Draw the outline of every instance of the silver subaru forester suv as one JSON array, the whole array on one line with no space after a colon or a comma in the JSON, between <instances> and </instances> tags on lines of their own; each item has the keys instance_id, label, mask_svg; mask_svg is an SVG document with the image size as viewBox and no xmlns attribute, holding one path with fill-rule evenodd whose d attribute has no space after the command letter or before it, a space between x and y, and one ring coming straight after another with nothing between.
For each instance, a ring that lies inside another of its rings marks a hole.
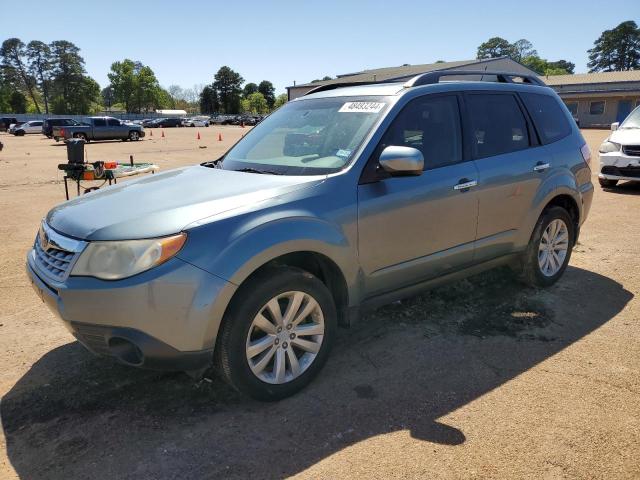
<instances>
[{"instance_id":1,"label":"silver subaru forester suv","mask_svg":"<svg viewBox=\"0 0 640 480\"><path fill-rule=\"evenodd\" d=\"M542 287L552 285L563 274L592 200L590 152L568 111L554 92L535 77L504 73L441 71L382 83L356 86L326 85L287 104L263 121L218 160L112 186L59 205L46 215L28 257L27 270L35 289L81 343L96 354L111 356L131 366L201 373L213 364L236 389L259 399L272 400L291 395L309 383L325 363L339 325L349 325L363 311L416 293L433 286L506 263L518 269L526 283Z\"/></svg>"}]
</instances>

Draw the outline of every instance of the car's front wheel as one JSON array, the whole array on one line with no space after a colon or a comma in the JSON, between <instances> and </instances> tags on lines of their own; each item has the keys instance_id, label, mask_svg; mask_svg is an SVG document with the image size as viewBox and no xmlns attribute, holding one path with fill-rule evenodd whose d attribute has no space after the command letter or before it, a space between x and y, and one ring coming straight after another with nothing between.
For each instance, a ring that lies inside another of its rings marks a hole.
<instances>
[{"instance_id":1,"label":"car's front wheel","mask_svg":"<svg viewBox=\"0 0 640 480\"><path fill-rule=\"evenodd\" d=\"M216 350L216 362L225 379L238 390L259 400L272 401L290 396L305 387L320 370L326 361L336 333L337 317L334 301L326 286L317 278L309 273L296 268L278 267L260 273L241 287L224 319Z\"/></svg>"},{"instance_id":2,"label":"car's front wheel","mask_svg":"<svg viewBox=\"0 0 640 480\"><path fill-rule=\"evenodd\" d=\"M130 131L128 136L130 141L138 141L140 137L139 134L139 132L135 131Z\"/></svg>"},{"instance_id":3,"label":"car's front wheel","mask_svg":"<svg viewBox=\"0 0 640 480\"><path fill-rule=\"evenodd\" d=\"M575 242L575 225L569 213L562 207L555 206L547 209L543 213L537 223L524 256L522 274L524 281L532 286L545 287L554 284L563 274L569 262L573 246Z\"/></svg>"}]
</instances>

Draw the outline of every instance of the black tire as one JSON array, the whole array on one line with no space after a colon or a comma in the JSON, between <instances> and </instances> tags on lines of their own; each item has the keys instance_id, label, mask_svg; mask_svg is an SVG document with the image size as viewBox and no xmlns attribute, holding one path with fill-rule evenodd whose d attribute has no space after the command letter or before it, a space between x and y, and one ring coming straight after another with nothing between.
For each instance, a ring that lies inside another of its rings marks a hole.
<instances>
[{"instance_id":1,"label":"black tire","mask_svg":"<svg viewBox=\"0 0 640 480\"><path fill-rule=\"evenodd\" d=\"M553 206L545 210L541 215L535 227L524 255L522 263L521 279L528 285L538 287L547 287L553 285L563 274L570 260L571 254L575 241L575 225L573 220L567 211L563 207ZM560 219L565 223L568 233L568 247L567 252L561 267L554 275L550 276L543 274L538 261L539 247L543 233L551 222L556 219Z\"/></svg>"},{"instance_id":2,"label":"black tire","mask_svg":"<svg viewBox=\"0 0 640 480\"><path fill-rule=\"evenodd\" d=\"M131 141L137 141L141 138L140 137L138 132L134 130L129 132L128 139Z\"/></svg>"},{"instance_id":3,"label":"black tire","mask_svg":"<svg viewBox=\"0 0 640 480\"><path fill-rule=\"evenodd\" d=\"M617 186L618 180L614 180L606 179L599 178L599 183L602 188L613 188Z\"/></svg>"},{"instance_id":4,"label":"black tire","mask_svg":"<svg viewBox=\"0 0 640 480\"><path fill-rule=\"evenodd\" d=\"M86 135L87 134L81 133L77 133L72 136L75 138L82 139L86 142L88 143L88 139Z\"/></svg>"},{"instance_id":5,"label":"black tire","mask_svg":"<svg viewBox=\"0 0 640 480\"><path fill-rule=\"evenodd\" d=\"M275 401L293 395L302 389L315 377L325 364L335 338L337 326L337 316L334 301L328 289L318 278L303 270L290 267L274 267L261 272L240 287L224 317L217 343L215 357L215 365L226 381L237 390L256 399L264 401ZM246 354L246 342L253 319L266 303L277 295L292 290L300 291L310 295L319 303L324 319L324 338L316 357L306 370L296 378L286 383L276 384L264 382L251 371Z\"/></svg>"},{"instance_id":6,"label":"black tire","mask_svg":"<svg viewBox=\"0 0 640 480\"><path fill-rule=\"evenodd\" d=\"M22 130L17 130L19 131L15 131L15 136L24 136L25 134L26 133Z\"/></svg>"}]
</instances>

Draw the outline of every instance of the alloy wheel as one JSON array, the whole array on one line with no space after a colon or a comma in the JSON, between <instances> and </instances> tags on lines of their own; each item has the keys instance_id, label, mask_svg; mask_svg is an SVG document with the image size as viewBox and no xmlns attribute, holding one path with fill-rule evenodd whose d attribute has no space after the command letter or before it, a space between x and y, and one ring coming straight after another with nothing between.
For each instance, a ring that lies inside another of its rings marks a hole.
<instances>
[{"instance_id":1,"label":"alloy wheel","mask_svg":"<svg viewBox=\"0 0 640 480\"><path fill-rule=\"evenodd\" d=\"M272 384L281 384L290 382L303 374L315 360L322 346L325 329L324 316L320 305L310 294L299 291L290 291L275 296L260 309L254 318L248 332L246 343L246 357L251 371L262 381Z\"/></svg>"},{"instance_id":2,"label":"alloy wheel","mask_svg":"<svg viewBox=\"0 0 640 480\"><path fill-rule=\"evenodd\" d=\"M548 224L541 238L538 253L538 262L541 273L547 277L551 277L557 274L562 267L565 261L569 247L569 234L567 226L563 220L556 218Z\"/></svg>"}]
</instances>

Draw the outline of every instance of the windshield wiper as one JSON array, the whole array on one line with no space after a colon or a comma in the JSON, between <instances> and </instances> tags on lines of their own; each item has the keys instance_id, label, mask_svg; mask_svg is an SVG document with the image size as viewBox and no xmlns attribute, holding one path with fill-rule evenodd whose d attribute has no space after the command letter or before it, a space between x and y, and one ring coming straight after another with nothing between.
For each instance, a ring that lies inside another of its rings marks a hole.
<instances>
[{"instance_id":1,"label":"windshield wiper","mask_svg":"<svg viewBox=\"0 0 640 480\"><path fill-rule=\"evenodd\" d=\"M282 175L282 173L270 170L261 170L253 168L240 168L233 171L252 173L263 174Z\"/></svg>"}]
</instances>

